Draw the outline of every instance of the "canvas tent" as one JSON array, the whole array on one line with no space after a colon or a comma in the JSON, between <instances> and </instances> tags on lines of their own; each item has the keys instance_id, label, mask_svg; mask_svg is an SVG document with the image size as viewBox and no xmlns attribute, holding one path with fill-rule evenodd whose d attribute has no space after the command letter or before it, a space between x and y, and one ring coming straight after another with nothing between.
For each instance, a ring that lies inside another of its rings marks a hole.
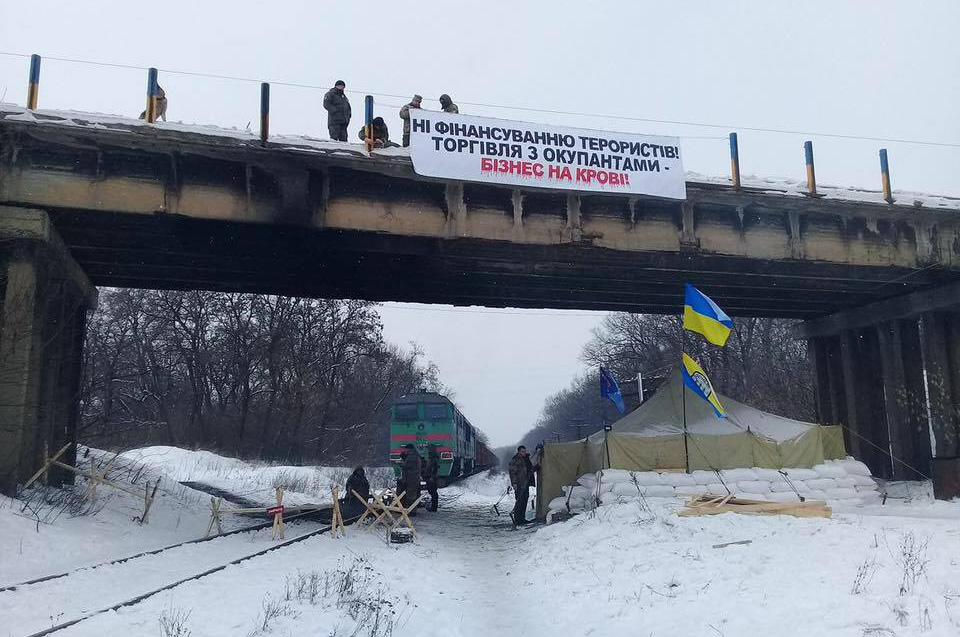
<instances>
[{"instance_id":1,"label":"canvas tent","mask_svg":"<svg viewBox=\"0 0 960 637\"><path fill-rule=\"evenodd\" d=\"M563 493L562 486L575 483L580 475L608 467L640 471L662 471L681 470L690 469L716 470L749 467L779 468L788 467L811 467L827 460L844 458L846 454L840 427L819 425L782 417L762 411L721 395L719 399L727 413L727 418L718 419L709 404L684 386L679 371L650 398L639 407L613 424L610 432L598 432L580 441L545 445L537 494L537 517L545 515L546 503ZM685 445L683 419L685 409L688 435Z\"/></svg>"}]
</instances>

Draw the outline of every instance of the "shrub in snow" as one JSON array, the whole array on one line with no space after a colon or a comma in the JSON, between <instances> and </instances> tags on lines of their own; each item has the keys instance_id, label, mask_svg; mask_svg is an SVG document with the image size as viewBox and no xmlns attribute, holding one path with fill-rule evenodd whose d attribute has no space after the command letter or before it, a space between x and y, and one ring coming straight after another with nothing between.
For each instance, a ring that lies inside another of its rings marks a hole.
<instances>
[{"instance_id":1,"label":"shrub in snow","mask_svg":"<svg viewBox=\"0 0 960 637\"><path fill-rule=\"evenodd\" d=\"M662 478L665 484L676 487L679 486L695 486L697 483L691 475L679 472L666 472L662 474Z\"/></svg>"},{"instance_id":2,"label":"shrub in snow","mask_svg":"<svg viewBox=\"0 0 960 637\"><path fill-rule=\"evenodd\" d=\"M737 483L737 490L739 491L753 493L769 493L771 490L769 481L755 480L751 481L741 481Z\"/></svg>"},{"instance_id":3,"label":"shrub in snow","mask_svg":"<svg viewBox=\"0 0 960 637\"><path fill-rule=\"evenodd\" d=\"M838 466L834 464L818 464L812 468L820 477L827 478L833 478L846 477L847 473L842 466Z\"/></svg>"},{"instance_id":4,"label":"shrub in snow","mask_svg":"<svg viewBox=\"0 0 960 637\"><path fill-rule=\"evenodd\" d=\"M758 477L752 469L746 468L742 468L740 469L725 469L720 472L724 482L731 483L743 481L750 481L757 480Z\"/></svg>"},{"instance_id":5,"label":"shrub in snow","mask_svg":"<svg viewBox=\"0 0 960 637\"><path fill-rule=\"evenodd\" d=\"M799 480L804 481L814 479L821 477L817 472L811 469L801 468L789 468L784 470L789 478L791 480L795 482Z\"/></svg>"}]
</instances>

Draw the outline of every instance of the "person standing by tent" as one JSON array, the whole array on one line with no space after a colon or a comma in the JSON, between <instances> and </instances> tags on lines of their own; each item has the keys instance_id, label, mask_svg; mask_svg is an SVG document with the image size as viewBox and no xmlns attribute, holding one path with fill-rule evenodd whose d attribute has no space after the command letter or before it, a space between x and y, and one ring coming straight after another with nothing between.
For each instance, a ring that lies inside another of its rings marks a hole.
<instances>
[{"instance_id":1,"label":"person standing by tent","mask_svg":"<svg viewBox=\"0 0 960 637\"><path fill-rule=\"evenodd\" d=\"M526 447L522 445L517 448L517 454L509 461L508 468L510 481L515 493L515 505L511 515L514 526L529 523L526 519L526 510L528 502L530 481L533 474L532 467Z\"/></svg>"},{"instance_id":2,"label":"person standing by tent","mask_svg":"<svg viewBox=\"0 0 960 637\"><path fill-rule=\"evenodd\" d=\"M420 454L419 454L412 443L405 446L406 452L403 458L402 480L405 493L403 500L404 506L410 507L420 496L421 462Z\"/></svg>"},{"instance_id":3,"label":"person standing by tent","mask_svg":"<svg viewBox=\"0 0 960 637\"><path fill-rule=\"evenodd\" d=\"M431 497L431 501L428 510L435 513L438 509L438 503L439 499L438 490L439 466L439 456L435 445L430 444L428 452L428 458L424 467L424 471L423 475L427 490Z\"/></svg>"},{"instance_id":4,"label":"person standing by tent","mask_svg":"<svg viewBox=\"0 0 960 637\"><path fill-rule=\"evenodd\" d=\"M342 80L337 80L334 86L324 95L323 105L328 114L328 129L331 140L347 142L347 129L352 115L350 103L344 92L346 83Z\"/></svg>"}]
</instances>

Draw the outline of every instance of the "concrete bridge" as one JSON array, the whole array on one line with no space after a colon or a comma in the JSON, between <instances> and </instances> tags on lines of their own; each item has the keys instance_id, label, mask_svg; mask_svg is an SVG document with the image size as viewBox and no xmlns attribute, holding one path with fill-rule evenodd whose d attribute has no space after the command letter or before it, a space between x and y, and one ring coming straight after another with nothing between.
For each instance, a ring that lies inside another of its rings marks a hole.
<instances>
[{"instance_id":1,"label":"concrete bridge","mask_svg":"<svg viewBox=\"0 0 960 637\"><path fill-rule=\"evenodd\" d=\"M0 106L0 263L3 294L0 375L0 482L7 493L38 466L44 442L51 448L74 435L76 389L85 312L95 305L95 286L194 289L473 305L677 313L681 303L683 281L698 284L732 315L805 318L798 335L810 339L822 421L849 425L849 448L869 461L877 474L902 477L932 470L927 419L898 407L897 395L918 396L918 361L944 380L932 421L938 459L960 455L960 324L952 314L960 300L960 199L909 196L890 206L875 193L824 189L817 198L767 184L736 189L722 183L688 181L686 201L441 181L416 176L406 151L393 149L367 154L361 145L276 136L265 148L254 134L210 128L160 125L98 115L36 111ZM870 445L892 449L913 467L890 463Z\"/></svg>"}]
</instances>

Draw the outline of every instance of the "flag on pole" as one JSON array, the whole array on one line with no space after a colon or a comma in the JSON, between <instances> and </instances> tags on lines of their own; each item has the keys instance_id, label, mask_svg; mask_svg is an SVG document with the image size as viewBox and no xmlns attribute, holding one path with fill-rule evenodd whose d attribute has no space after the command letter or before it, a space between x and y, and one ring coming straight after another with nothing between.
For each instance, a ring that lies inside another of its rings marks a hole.
<instances>
[{"instance_id":1,"label":"flag on pole","mask_svg":"<svg viewBox=\"0 0 960 637\"><path fill-rule=\"evenodd\" d=\"M682 354L682 374L684 384L699 396L711 404L718 418L724 418L726 415L724 408L720 403L709 379L704 371L697 362L685 353Z\"/></svg>"},{"instance_id":2,"label":"flag on pole","mask_svg":"<svg viewBox=\"0 0 960 637\"><path fill-rule=\"evenodd\" d=\"M702 334L710 342L719 346L724 345L730 333L733 323L729 316L722 310L707 296L689 284L685 284L685 293L683 327L688 330Z\"/></svg>"},{"instance_id":3,"label":"flag on pole","mask_svg":"<svg viewBox=\"0 0 960 637\"><path fill-rule=\"evenodd\" d=\"M600 392L602 397L609 398L616 406L620 413L625 413L625 406L619 386L609 371L601 367L600 370Z\"/></svg>"}]
</instances>

